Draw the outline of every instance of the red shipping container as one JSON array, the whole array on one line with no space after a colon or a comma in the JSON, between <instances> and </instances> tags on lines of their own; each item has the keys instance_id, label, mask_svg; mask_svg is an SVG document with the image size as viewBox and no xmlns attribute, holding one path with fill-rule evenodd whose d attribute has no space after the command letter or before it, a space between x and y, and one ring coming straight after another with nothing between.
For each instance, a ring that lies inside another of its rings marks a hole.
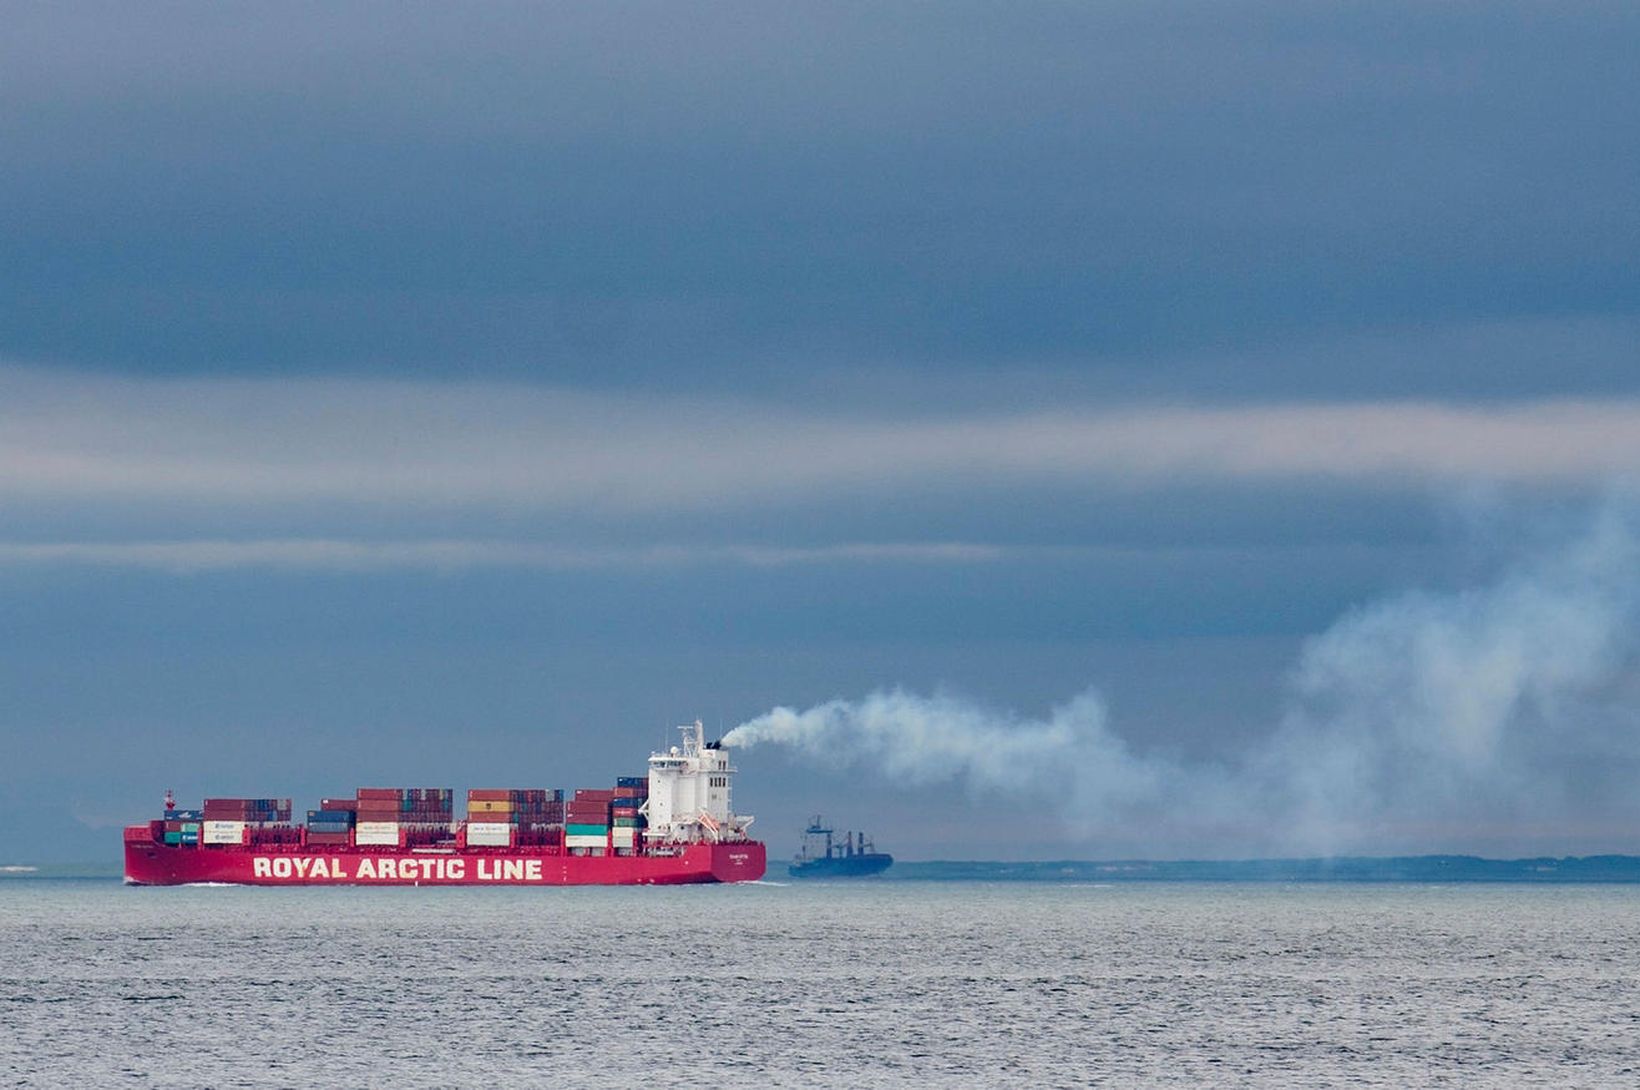
<instances>
[{"instance_id":1,"label":"red shipping container","mask_svg":"<svg viewBox=\"0 0 1640 1090\"><path fill-rule=\"evenodd\" d=\"M575 801L607 801L615 797L615 791L602 789L576 789L574 796Z\"/></svg>"},{"instance_id":2,"label":"red shipping container","mask_svg":"<svg viewBox=\"0 0 1640 1090\"><path fill-rule=\"evenodd\" d=\"M320 809L335 811L356 811L358 807L357 799L343 798L337 799L325 798L320 801Z\"/></svg>"},{"instance_id":3,"label":"red shipping container","mask_svg":"<svg viewBox=\"0 0 1640 1090\"><path fill-rule=\"evenodd\" d=\"M510 789L470 789L467 794L468 801L510 801L513 793Z\"/></svg>"}]
</instances>

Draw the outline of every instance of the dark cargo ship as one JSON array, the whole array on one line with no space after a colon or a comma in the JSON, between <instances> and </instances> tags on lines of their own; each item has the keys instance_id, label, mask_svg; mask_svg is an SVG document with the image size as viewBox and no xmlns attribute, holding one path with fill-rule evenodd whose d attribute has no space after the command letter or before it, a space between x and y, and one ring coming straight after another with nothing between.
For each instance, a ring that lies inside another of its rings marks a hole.
<instances>
[{"instance_id":1,"label":"dark cargo ship","mask_svg":"<svg viewBox=\"0 0 1640 1090\"><path fill-rule=\"evenodd\" d=\"M805 831L802 847L787 871L793 878L841 878L864 877L881 873L891 866L893 858L890 854L877 852L871 840L862 833L845 832L841 846L834 841L834 830L824 825L822 817L816 816Z\"/></svg>"}]
</instances>

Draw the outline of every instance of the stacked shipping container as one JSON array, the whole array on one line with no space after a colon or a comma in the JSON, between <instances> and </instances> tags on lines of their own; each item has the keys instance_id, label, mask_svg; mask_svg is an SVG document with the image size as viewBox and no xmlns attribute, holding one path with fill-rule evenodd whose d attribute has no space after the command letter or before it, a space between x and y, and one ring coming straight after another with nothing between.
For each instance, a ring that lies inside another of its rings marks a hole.
<instances>
[{"instance_id":1,"label":"stacked shipping container","mask_svg":"<svg viewBox=\"0 0 1640 1090\"><path fill-rule=\"evenodd\" d=\"M206 798L201 810L184 812L199 817L196 822L185 818L171 819L170 815L181 811L167 811L165 843L228 845L251 843L278 842L291 832L291 800L268 798ZM171 840L174 825L179 839Z\"/></svg>"},{"instance_id":2,"label":"stacked shipping container","mask_svg":"<svg viewBox=\"0 0 1640 1090\"><path fill-rule=\"evenodd\" d=\"M468 846L487 847L552 844L560 843L564 813L561 790L534 789L488 788L468 790L465 842Z\"/></svg>"},{"instance_id":3,"label":"stacked shipping container","mask_svg":"<svg viewBox=\"0 0 1640 1090\"><path fill-rule=\"evenodd\" d=\"M353 840L357 846L400 847L433 844L449 838L453 827L453 790L446 788L358 788L354 802Z\"/></svg>"},{"instance_id":4,"label":"stacked shipping container","mask_svg":"<svg viewBox=\"0 0 1640 1090\"><path fill-rule=\"evenodd\" d=\"M290 826L291 799L212 798L199 810L168 809L160 830L167 845L305 844L311 846L354 846L392 848L453 843L453 791L440 788L359 788L354 798L321 798L318 808L306 811L305 827ZM649 794L647 776L619 777L615 789L578 788L567 802L560 789L480 788L467 792L467 813L460 843L472 847L564 846L577 854L630 854L639 847L647 821L640 812Z\"/></svg>"},{"instance_id":5,"label":"stacked shipping container","mask_svg":"<svg viewBox=\"0 0 1640 1090\"><path fill-rule=\"evenodd\" d=\"M642 830L647 826L647 820L640 811L648 798L648 780L646 776L617 777L615 794L611 801L611 844L617 854L629 854L641 845Z\"/></svg>"},{"instance_id":6,"label":"stacked shipping container","mask_svg":"<svg viewBox=\"0 0 1640 1090\"><path fill-rule=\"evenodd\" d=\"M566 805L565 845L574 854L604 854L609 845L609 813L614 791L584 788L575 790L571 799Z\"/></svg>"},{"instance_id":7,"label":"stacked shipping container","mask_svg":"<svg viewBox=\"0 0 1640 1090\"><path fill-rule=\"evenodd\" d=\"M203 820L243 820L249 822L290 822L292 810L292 799L252 798L206 798L201 813Z\"/></svg>"},{"instance_id":8,"label":"stacked shipping container","mask_svg":"<svg viewBox=\"0 0 1640 1090\"><path fill-rule=\"evenodd\" d=\"M200 842L201 822L176 820L163 820L162 841L169 846L183 844L196 845Z\"/></svg>"},{"instance_id":9,"label":"stacked shipping container","mask_svg":"<svg viewBox=\"0 0 1640 1090\"><path fill-rule=\"evenodd\" d=\"M307 811L306 843L315 846L346 846L352 844L358 806L357 800L349 798L322 798L318 810Z\"/></svg>"},{"instance_id":10,"label":"stacked shipping container","mask_svg":"<svg viewBox=\"0 0 1640 1090\"><path fill-rule=\"evenodd\" d=\"M321 801L321 809L307 811L307 843L317 846L341 846L351 844L357 809L334 805L338 800L325 799Z\"/></svg>"},{"instance_id":11,"label":"stacked shipping container","mask_svg":"<svg viewBox=\"0 0 1640 1090\"><path fill-rule=\"evenodd\" d=\"M578 789L566 806L565 844L573 852L580 854L601 854L611 849L617 854L631 854L640 844L641 830L648 824L640 811L647 799L648 781L646 776L619 777L615 789Z\"/></svg>"},{"instance_id":12,"label":"stacked shipping container","mask_svg":"<svg viewBox=\"0 0 1640 1090\"><path fill-rule=\"evenodd\" d=\"M515 813L514 844L532 846L561 845L563 840L564 805L562 789L531 789L514 792Z\"/></svg>"}]
</instances>

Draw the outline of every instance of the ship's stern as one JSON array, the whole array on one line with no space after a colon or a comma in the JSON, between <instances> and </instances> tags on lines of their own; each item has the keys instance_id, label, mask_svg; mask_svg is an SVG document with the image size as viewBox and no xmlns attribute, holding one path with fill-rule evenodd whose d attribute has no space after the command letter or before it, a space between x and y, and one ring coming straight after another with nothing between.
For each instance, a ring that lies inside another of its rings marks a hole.
<instances>
[{"instance_id":1,"label":"ship's stern","mask_svg":"<svg viewBox=\"0 0 1640 1090\"><path fill-rule=\"evenodd\" d=\"M740 841L712 845L712 875L719 882L742 882L759 880L764 876L766 869L766 848L763 843L755 841Z\"/></svg>"}]
</instances>

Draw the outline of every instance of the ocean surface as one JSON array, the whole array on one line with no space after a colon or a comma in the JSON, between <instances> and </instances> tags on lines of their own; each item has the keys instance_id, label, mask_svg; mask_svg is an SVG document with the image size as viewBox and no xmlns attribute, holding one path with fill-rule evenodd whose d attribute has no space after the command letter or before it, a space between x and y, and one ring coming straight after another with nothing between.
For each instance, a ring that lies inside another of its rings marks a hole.
<instances>
[{"instance_id":1,"label":"ocean surface","mask_svg":"<svg viewBox=\"0 0 1640 1090\"><path fill-rule=\"evenodd\" d=\"M1322 1086L1640 1086L1640 886L1360 884L858 882L665 889L129 889L112 880L0 879L0 1085L204 1087Z\"/></svg>"}]
</instances>

